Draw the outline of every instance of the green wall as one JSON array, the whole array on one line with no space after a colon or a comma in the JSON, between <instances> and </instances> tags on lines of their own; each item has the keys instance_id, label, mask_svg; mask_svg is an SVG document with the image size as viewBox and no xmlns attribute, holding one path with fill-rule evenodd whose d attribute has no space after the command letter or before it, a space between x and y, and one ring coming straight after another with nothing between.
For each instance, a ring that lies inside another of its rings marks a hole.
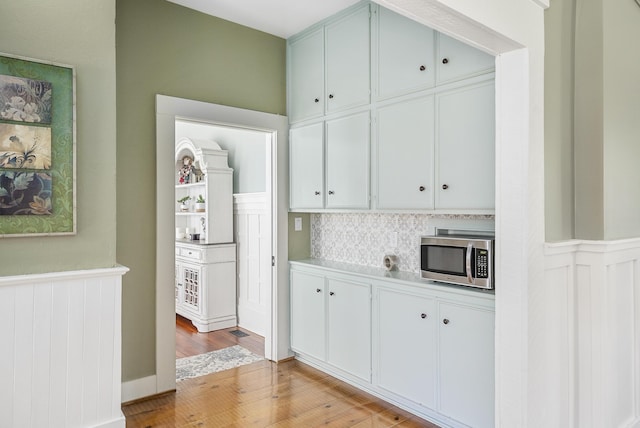
<instances>
[{"instance_id":1,"label":"green wall","mask_svg":"<svg viewBox=\"0 0 640 428\"><path fill-rule=\"evenodd\" d=\"M155 162L155 95L160 94L285 115L286 111L285 82L285 40L164 1L150 0L116 0L117 79L117 173L117 199L118 203L117 252L119 262L131 268L123 283L123 380L127 381L155 374Z\"/></svg>"},{"instance_id":2,"label":"green wall","mask_svg":"<svg viewBox=\"0 0 640 428\"><path fill-rule=\"evenodd\" d=\"M77 77L76 82L77 148L76 152L77 206L77 236L0 238L0 275L8 275L109 267L116 265L116 184L115 167L116 160L115 35L115 1L60 0L55 2L44 2L36 0L23 0L14 2L3 2L0 8L0 52L74 66Z\"/></svg>"},{"instance_id":3,"label":"green wall","mask_svg":"<svg viewBox=\"0 0 640 428\"><path fill-rule=\"evenodd\" d=\"M640 169L637 165L640 158L640 105L637 98L640 93L640 58L633 46L634 41L640 39L640 9L634 1L614 2L606 0L551 0L551 6L545 13L545 220L547 241L575 238L601 240L640 237Z\"/></svg>"}]
</instances>

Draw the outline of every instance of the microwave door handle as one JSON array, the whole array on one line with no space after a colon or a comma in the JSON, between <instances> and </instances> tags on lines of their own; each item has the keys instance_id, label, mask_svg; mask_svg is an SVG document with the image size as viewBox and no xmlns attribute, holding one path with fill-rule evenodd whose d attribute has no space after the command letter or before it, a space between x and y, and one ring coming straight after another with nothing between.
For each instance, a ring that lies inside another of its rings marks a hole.
<instances>
[{"instance_id":1,"label":"microwave door handle","mask_svg":"<svg viewBox=\"0 0 640 428\"><path fill-rule=\"evenodd\" d=\"M473 243L468 243L467 248L466 260L466 264L467 278L469 283L472 284L473 282L473 278L471 270L471 259L473 247Z\"/></svg>"}]
</instances>

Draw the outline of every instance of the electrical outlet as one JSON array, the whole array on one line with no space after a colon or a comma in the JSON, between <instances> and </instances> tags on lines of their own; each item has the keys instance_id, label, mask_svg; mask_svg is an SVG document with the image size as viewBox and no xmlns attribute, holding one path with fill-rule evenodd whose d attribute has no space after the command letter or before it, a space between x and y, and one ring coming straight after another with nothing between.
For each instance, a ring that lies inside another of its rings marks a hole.
<instances>
[{"instance_id":1,"label":"electrical outlet","mask_svg":"<svg viewBox=\"0 0 640 428\"><path fill-rule=\"evenodd\" d=\"M302 218L300 217L295 217L294 220L294 231L302 231Z\"/></svg>"}]
</instances>

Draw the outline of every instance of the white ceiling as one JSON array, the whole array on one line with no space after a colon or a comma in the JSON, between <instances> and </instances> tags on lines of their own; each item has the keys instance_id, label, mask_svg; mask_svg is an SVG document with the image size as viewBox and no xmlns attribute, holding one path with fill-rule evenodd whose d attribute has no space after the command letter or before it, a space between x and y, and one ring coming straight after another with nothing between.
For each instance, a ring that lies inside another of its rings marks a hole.
<instances>
[{"instance_id":1,"label":"white ceiling","mask_svg":"<svg viewBox=\"0 0 640 428\"><path fill-rule=\"evenodd\" d=\"M167 0L175 3L211 15L268 33L284 38L288 38L315 23L359 1L360 0Z\"/></svg>"}]
</instances>

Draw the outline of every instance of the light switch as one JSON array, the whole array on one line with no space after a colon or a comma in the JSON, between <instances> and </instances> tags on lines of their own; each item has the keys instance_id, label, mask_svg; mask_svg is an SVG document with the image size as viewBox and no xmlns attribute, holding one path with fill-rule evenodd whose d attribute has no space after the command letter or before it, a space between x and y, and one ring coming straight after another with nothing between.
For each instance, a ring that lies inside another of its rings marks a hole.
<instances>
[{"instance_id":1,"label":"light switch","mask_svg":"<svg viewBox=\"0 0 640 428\"><path fill-rule=\"evenodd\" d=\"M302 218L300 217L295 217L294 220L294 231L302 231Z\"/></svg>"}]
</instances>

